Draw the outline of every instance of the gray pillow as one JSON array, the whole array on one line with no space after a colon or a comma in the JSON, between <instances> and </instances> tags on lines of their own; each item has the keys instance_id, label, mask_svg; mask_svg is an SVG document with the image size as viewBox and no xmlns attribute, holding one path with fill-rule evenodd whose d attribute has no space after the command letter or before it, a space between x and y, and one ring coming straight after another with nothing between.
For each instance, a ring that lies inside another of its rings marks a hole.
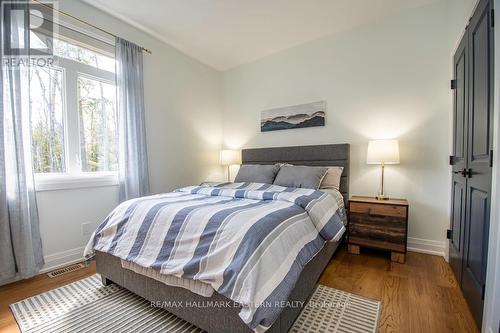
<instances>
[{"instance_id":1,"label":"gray pillow","mask_svg":"<svg viewBox=\"0 0 500 333\"><path fill-rule=\"evenodd\" d=\"M281 167L275 179L273 184L276 185L288 187L306 188L313 189L318 189L328 169L329 168L323 167L297 166L286 165Z\"/></svg>"},{"instance_id":2,"label":"gray pillow","mask_svg":"<svg viewBox=\"0 0 500 333\"><path fill-rule=\"evenodd\" d=\"M241 166L235 178L235 182L251 182L272 184L279 170L279 165L275 164L273 165L241 165Z\"/></svg>"}]
</instances>

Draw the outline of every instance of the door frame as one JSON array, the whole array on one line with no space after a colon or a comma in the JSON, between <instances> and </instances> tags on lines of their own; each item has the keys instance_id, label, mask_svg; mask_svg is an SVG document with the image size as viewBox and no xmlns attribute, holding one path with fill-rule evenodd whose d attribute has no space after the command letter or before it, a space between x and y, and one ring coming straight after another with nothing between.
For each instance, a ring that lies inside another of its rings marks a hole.
<instances>
[{"instance_id":1,"label":"door frame","mask_svg":"<svg viewBox=\"0 0 500 333\"><path fill-rule=\"evenodd\" d=\"M499 332L500 296L500 194L500 169L498 165L500 153L500 77L500 33L496 32L494 38L494 110L493 149L494 153L493 160L492 183L490 221L489 246L488 253L489 253L486 280L486 288L484 314L482 326L482 332L493 333ZM495 22L500 22L500 0L494 0L495 18Z\"/></svg>"}]
</instances>

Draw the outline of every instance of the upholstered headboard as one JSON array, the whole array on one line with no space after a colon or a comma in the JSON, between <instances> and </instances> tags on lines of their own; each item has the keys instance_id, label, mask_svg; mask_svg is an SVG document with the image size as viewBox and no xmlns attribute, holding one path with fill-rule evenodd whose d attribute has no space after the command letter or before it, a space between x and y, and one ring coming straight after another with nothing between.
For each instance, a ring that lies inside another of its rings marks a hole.
<instances>
[{"instance_id":1,"label":"upholstered headboard","mask_svg":"<svg viewBox=\"0 0 500 333\"><path fill-rule=\"evenodd\" d=\"M297 165L314 166L340 166L344 167L340 185L340 191L344 198L344 201L347 202L349 195L349 178L350 170L349 166L350 148L349 144L330 144L326 145L296 146L285 147L259 148L242 149L242 164L263 164L286 163Z\"/></svg>"}]
</instances>

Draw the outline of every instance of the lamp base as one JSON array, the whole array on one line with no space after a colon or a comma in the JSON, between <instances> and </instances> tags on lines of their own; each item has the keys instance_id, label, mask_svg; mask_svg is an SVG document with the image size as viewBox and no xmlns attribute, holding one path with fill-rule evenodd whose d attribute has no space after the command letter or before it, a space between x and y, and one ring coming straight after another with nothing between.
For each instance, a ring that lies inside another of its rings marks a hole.
<instances>
[{"instance_id":1,"label":"lamp base","mask_svg":"<svg viewBox=\"0 0 500 333\"><path fill-rule=\"evenodd\" d=\"M389 200L389 197L385 195L377 195L375 198L378 200Z\"/></svg>"}]
</instances>

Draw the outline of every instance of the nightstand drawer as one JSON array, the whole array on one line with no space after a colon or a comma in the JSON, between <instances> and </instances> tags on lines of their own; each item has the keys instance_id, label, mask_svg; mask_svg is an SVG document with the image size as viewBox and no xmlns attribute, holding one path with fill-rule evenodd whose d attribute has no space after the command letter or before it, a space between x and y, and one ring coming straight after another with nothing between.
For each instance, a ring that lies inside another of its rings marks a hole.
<instances>
[{"instance_id":1,"label":"nightstand drawer","mask_svg":"<svg viewBox=\"0 0 500 333\"><path fill-rule=\"evenodd\" d=\"M375 241L380 241L386 243L391 243L400 245L404 247L405 242L406 238L406 228L398 227L388 227L384 225L380 225L352 224L351 222L349 230L349 237L361 239L369 239Z\"/></svg>"},{"instance_id":2,"label":"nightstand drawer","mask_svg":"<svg viewBox=\"0 0 500 333\"><path fill-rule=\"evenodd\" d=\"M350 211L349 216L350 221L350 225L360 224L365 225L372 225L385 227L390 228L397 228L406 229L406 221L407 221L406 217L398 217L386 215L386 216L382 215L378 215L365 213L359 213Z\"/></svg>"},{"instance_id":3,"label":"nightstand drawer","mask_svg":"<svg viewBox=\"0 0 500 333\"><path fill-rule=\"evenodd\" d=\"M401 218L406 219L407 209L403 206L391 205L373 204L367 203L352 202L350 205L350 212L355 213L365 214L369 216L376 217L397 217Z\"/></svg>"}]
</instances>

